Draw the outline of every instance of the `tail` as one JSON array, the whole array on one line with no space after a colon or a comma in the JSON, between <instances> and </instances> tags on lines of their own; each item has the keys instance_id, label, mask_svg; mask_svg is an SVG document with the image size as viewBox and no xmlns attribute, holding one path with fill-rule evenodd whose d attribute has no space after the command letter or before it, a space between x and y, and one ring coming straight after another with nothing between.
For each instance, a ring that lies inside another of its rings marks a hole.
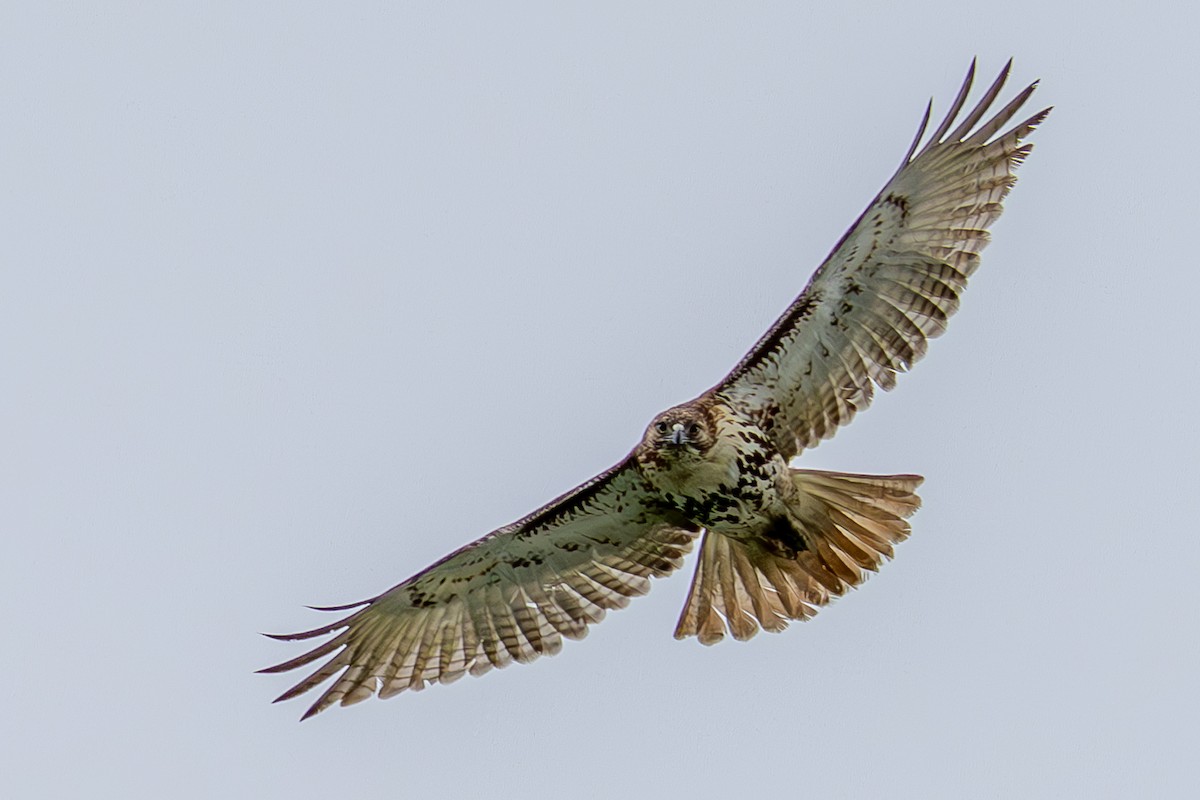
<instances>
[{"instance_id":1,"label":"tail","mask_svg":"<svg viewBox=\"0 0 1200 800\"><path fill-rule=\"evenodd\" d=\"M911 528L905 520L921 506L915 491L924 478L914 475L876 476L792 469L792 476L801 498L792 506L791 522L804 546L793 553L785 553L766 538L736 538L712 531L706 532L691 590L674 635L680 639L697 634L702 644L713 644L724 638L726 627L737 641L754 637L759 628L778 633L793 620L807 620L833 598L860 584L893 555L893 545L907 538Z\"/></svg>"}]
</instances>

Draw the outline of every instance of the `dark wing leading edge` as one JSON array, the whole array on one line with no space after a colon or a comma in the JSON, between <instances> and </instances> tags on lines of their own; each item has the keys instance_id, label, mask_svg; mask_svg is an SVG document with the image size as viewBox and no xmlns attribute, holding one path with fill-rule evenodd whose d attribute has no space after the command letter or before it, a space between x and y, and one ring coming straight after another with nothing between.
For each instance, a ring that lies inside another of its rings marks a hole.
<instances>
[{"instance_id":1,"label":"dark wing leading edge","mask_svg":"<svg viewBox=\"0 0 1200 800\"><path fill-rule=\"evenodd\" d=\"M917 149L929 120L929 108L903 164L817 271L804 291L714 392L758 421L788 459L828 437L871 402L875 385L889 391L897 377L924 354L928 339L941 335L989 239L987 228L1001 215L1003 199L1015 183L1014 168L1024 160L1032 146L1020 142L1047 116L1048 108L1001 132L1035 90L1036 82L981 124L998 96L1011 67L1011 60L974 108L954 127L973 82L974 62L946 118L918 153Z\"/></svg>"},{"instance_id":2,"label":"dark wing leading edge","mask_svg":"<svg viewBox=\"0 0 1200 800\"><path fill-rule=\"evenodd\" d=\"M346 706L374 695L386 697L433 682L449 683L468 673L477 675L515 661L523 663L560 650L562 637L578 639L610 609L624 607L631 597L647 593L650 577L664 576L679 568L698 531L689 523L647 503L648 492L632 459L628 459L528 516L458 550L412 578L367 602L325 610L361 609L329 625L302 633L271 637L288 641L337 633L332 638L299 657L261 671L271 673L291 670L332 655L324 664L277 699L286 701L338 675L304 716L311 716L338 702Z\"/></svg>"}]
</instances>

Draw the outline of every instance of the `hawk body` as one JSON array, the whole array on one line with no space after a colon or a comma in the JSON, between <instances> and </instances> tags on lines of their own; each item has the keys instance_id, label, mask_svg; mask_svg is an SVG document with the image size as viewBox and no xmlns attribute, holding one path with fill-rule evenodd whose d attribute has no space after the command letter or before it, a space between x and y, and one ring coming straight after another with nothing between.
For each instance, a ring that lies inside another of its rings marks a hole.
<instances>
[{"instance_id":1,"label":"hawk body","mask_svg":"<svg viewBox=\"0 0 1200 800\"><path fill-rule=\"evenodd\" d=\"M717 392L708 392L696 400L664 412L651 423L633 456L649 492L693 527L705 530L700 565L676 632L677 639L696 634L704 644L719 641L728 629L736 639L748 639L760 629L780 631L793 619L806 619L821 605L859 583L891 553L891 544L905 537L909 529L904 519L920 505L913 491L922 480L917 476L867 476L795 470L754 420L725 401Z\"/></svg>"},{"instance_id":2,"label":"hawk body","mask_svg":"<svg viewBox=\"0 0 1200 800\"><path fill-rule=\"evenodd\" d=\"M916 475L876 476L795 469L789 461L837 431L924 355L928 340L944 332L1016 177L1013 172L1031 150L1023 141L1050 109L1009 124L1036 88L1031 85L993 112L1010 64L960 120L974 76L974 63L943 121L922 146L929 110L899 169L823 262L800 295L726 378L702 396L656 416L629 457L531 514L460 549L411 578L365 602L329 609L351 612L331 624L277 639L331 637L300 656L262 671L279 672L326 660L278 699L289 699L334 679L306 713L453 680L559 651L563 639L582 639L590 625L649 589L649 579L677 571L698 537L701 541L696 573L674 635L712 644L726 636L747 640L761 629L778 632L794 620L804 620L878 569L910 531L907 519L919 506Z\"/></svg>"},{"instance_id":3,"label":"hawk body","mask_svg":"<svg viewBox=\"0 0 1200 800\"><path fill-rule=\"evenodd\" d=\"M666 504L698 527L729 532L759 525L764 517L777 516L784 511L783 496L788 480L788 464L753 421L711 396L704 396L694 402L666 411L651 424L634 454L638 467L649 485ZM691 426L694 432L677 442L659 429L663 424Z\"/></svg>"}]
</instances>

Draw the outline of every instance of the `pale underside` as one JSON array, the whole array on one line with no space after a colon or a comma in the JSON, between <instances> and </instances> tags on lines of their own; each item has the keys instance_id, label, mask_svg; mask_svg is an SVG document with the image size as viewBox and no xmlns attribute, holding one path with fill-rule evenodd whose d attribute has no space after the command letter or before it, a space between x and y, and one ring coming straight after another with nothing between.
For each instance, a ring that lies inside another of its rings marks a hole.
<instances>
[{"instance_id":1,"label":"pale underside","mask_svg":"<svg viewBox=\"0 0 1200 800\"><path fill-rule=\"evenodd\" d=\"M1035 88L1032 84L986 120L1008 73L1009 66L960 121L975 65L943 121L919 150L930 112L898 170L822 264L799 297L730 374L710 391L761 427L786 461L828 437L871 402L875 386L886 390L925 353L927 340L941 334L954 311L1015 179L1013 171L1031 149L1021 142L1049 112L1049 108L1005 129ZM493 532L371 600L334 610L359 609L330 625L279 639L332 638L301 656L263 671L282 672L328 657L325 663L278 699L291 698L335 678L304 716L310 716L336 703L351 704L377 693L382 697L558 652L563 638L583 638L589 625L649 590L649 580L680 568L701 528L659 502L630 457L520 521ZM801 619L855 582L845 581L840 589L794 599L807 611L781 618ZM876 548L865 569L874 569L908 531L906 526ZM734 575L739 565L720 558L715 544L700 566ZM833 556L852 561L845 551L868 544L850 526ZM903 497L916 483L895 489L898 518L916 506ZM761 602L788 611L776 592Z\"/></svg>"}]
</instances>

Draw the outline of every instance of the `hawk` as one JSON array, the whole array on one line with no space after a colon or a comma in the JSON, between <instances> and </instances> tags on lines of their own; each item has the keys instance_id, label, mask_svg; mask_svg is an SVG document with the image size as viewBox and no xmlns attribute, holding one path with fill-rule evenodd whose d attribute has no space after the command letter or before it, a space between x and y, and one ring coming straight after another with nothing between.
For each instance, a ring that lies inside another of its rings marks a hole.
<instances>
[{"instance_id":1,"label":"hawk","mask_svg":"<svg viewBox=\"0 0 1200 800\"><path fill-rule=\"evenodd\" d=\"M851 474L792 468L789 463L870 405L876 386L887 391L925 352L928 340L944 332L1015 179L1014 170L1032 149L1021 141L1050 113L1048 108L1009 126L1036 87L1033 83L988 117L1011 68L1011 60L971 110L959 121L974 78L974 62L946 117L919 150L930 119L931 103L899 168L811 278L806 288L728 376L700 397L656 415L631 453L611 468L525 517L482 537L371 600L322 610L353 612L308 632L272 636L285 641L332 637L307 652L261 672L283 672L328 659L277 699L290 699L334 679L305 714L438 684L558 652L564 639L583 639L590 625L649 589L650 579L673 573L699 538L699 562L674 636L696 636L703 645L783 630L866 580L911 532L907 519L918 507L921 476Z\"/></svg>"}]
</instances>

